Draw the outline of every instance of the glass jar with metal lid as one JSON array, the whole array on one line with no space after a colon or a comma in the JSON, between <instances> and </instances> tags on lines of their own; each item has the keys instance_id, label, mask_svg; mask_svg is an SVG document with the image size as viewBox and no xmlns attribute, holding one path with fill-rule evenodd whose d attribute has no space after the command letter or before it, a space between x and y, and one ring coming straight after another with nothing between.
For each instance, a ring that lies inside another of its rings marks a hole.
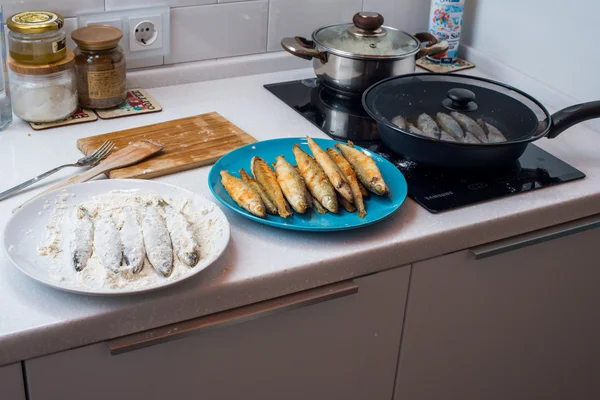
<instances>
[{"instance_id":1,"label":"glass jar with metal lid","mask_svg":"<svg viewBox=\"0 0 600 400\"><path fill-rule=\"evenodd\" d=\"M64 18L56 13L45 11L26 11L11 16L7 21L7 26L9 30L8 39L9 54L18 63L40 65L56 62L62 59L66 56L66 35L63 28L64 24Z\"/></svg>"},{"instance_id":2,"label":"glass jar with metal lid","mask_svg":"<svg viewBox=\"0 0 600 400\"><path fill-rule=\"evenodd\" d=\"M122 32L117 28L109 26L86 26L72 32L72 39L78 46L75 50L75 60L79 98L79 102L81 106L98 109L115 107L126 99L126 81L125 58L124 52L118 44L122 36Z\"/></svg>"}]
</instances>

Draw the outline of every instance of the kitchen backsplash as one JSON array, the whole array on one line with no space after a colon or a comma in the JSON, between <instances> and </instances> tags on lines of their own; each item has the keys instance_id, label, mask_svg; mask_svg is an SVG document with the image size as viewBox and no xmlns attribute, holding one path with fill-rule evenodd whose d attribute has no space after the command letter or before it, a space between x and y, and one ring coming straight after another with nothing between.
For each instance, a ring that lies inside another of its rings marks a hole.
<instances>
[{"instance_id":1,"label":"kitchen backsplash","mask_svg":"<svg viewBox=\"0 0 600 400\"><path fill-rule=\"evenodd\" d=\"M2 2L5 16L28 9L48 9L62 14L66 19L65 27L69 35L77 26L75 15L109 10L137 8L168 4L171 8L171 53L164 57L155 57L139 60L130 60L127 68L136 68L214 59L281 51L280 41L283 37L296 35L309 36L314 29L325 25L351 21L353 14L361 10L376 11L385 16L386 24L412 33L426 29L429 1L422 0L239 0L130 0L126 2L119 0L15 0ZM69 38L68 47L73 48L74 44Z\"/></svg>"}]
</instances>

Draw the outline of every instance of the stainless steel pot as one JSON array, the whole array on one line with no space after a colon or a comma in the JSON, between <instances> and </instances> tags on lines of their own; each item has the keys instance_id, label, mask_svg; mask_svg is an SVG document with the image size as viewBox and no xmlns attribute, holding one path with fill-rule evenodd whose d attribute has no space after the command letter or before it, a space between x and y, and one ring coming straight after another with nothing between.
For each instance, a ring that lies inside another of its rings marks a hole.
<instances>
[{"instance_id":1,"label":"stainless steel pot","mask_svg":"<svg viewBox=\"0 0 600 400\"><path fill-rule=\"evenodd\" d=\"M314 31L310 41L302 37L284 38L281 43L284 49L295 56L308 60L313 60L313 65L316 75L323 84L333 89L349 94L360 94L374 83L390 77L414 72L417 59L427 55L432 55L446 51L449 45L444 41L439 42L434 36L428 33L419 33L412 35L383 25L384 19L380 14L368 12L356 13L351 24L340 24L327 26ZM426 47L421 46L421 42L428 42Z\"/></svg>"}]
</instances>

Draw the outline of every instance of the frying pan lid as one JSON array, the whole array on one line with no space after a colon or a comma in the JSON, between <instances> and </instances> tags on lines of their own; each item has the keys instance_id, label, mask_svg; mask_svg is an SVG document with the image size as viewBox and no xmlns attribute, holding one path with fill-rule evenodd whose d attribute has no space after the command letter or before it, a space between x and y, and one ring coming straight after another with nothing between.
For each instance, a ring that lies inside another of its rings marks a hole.
<instances>
[{"instance_id":1,"label":"frying pan lid","mask_svg":"<svg viewBox=\"0 0 600 400\"><path fill-rule=\"evenodd\" d=\"M503 84L486 79L464 75L444 73L439 74L427 73L417 73L390 78L377 83L368 89L363 96L363 104L368 113L377 120L398 128L392 121L396 116L402 116L407 123L416 125L418 116L425 113L435 119L438 113L450 114L456 112L466 115L475 121L482 120L500 130L509 142L531 141L545 135L549 126L550 115L546 109L534 98L519 90Z\"/></svg>"}]
</instances>

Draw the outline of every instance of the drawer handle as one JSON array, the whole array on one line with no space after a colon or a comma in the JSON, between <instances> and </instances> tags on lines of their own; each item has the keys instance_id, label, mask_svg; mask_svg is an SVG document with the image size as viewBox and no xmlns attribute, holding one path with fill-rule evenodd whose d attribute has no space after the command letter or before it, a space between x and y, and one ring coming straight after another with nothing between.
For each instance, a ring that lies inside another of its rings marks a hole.
<instances>
[{"instance_id":1,"label":"drawer handle","mask_svg":"<svg viewBox=\"0 0 600 400\"><path fill-rule=\"evenodd\" d=\"M358 292L358 286L354 281L349 280L288 295L197 318L109 340L108 345L112 356L194 335L214 329L233 325L264 317L269 316L351 295Z\"/></svg>"},{"instance_id":2,"label":"drawer handle","mask_svg":"<svg viewBox=\"0 0 600 400\"><path fill-rule=\"evenodd\" d=\"M575 221L521 235L489 244L470 249L476 260L486 258L549 241L579 233L600 227L600 216L595 216Z\"/></svg>"}]
</instances>

